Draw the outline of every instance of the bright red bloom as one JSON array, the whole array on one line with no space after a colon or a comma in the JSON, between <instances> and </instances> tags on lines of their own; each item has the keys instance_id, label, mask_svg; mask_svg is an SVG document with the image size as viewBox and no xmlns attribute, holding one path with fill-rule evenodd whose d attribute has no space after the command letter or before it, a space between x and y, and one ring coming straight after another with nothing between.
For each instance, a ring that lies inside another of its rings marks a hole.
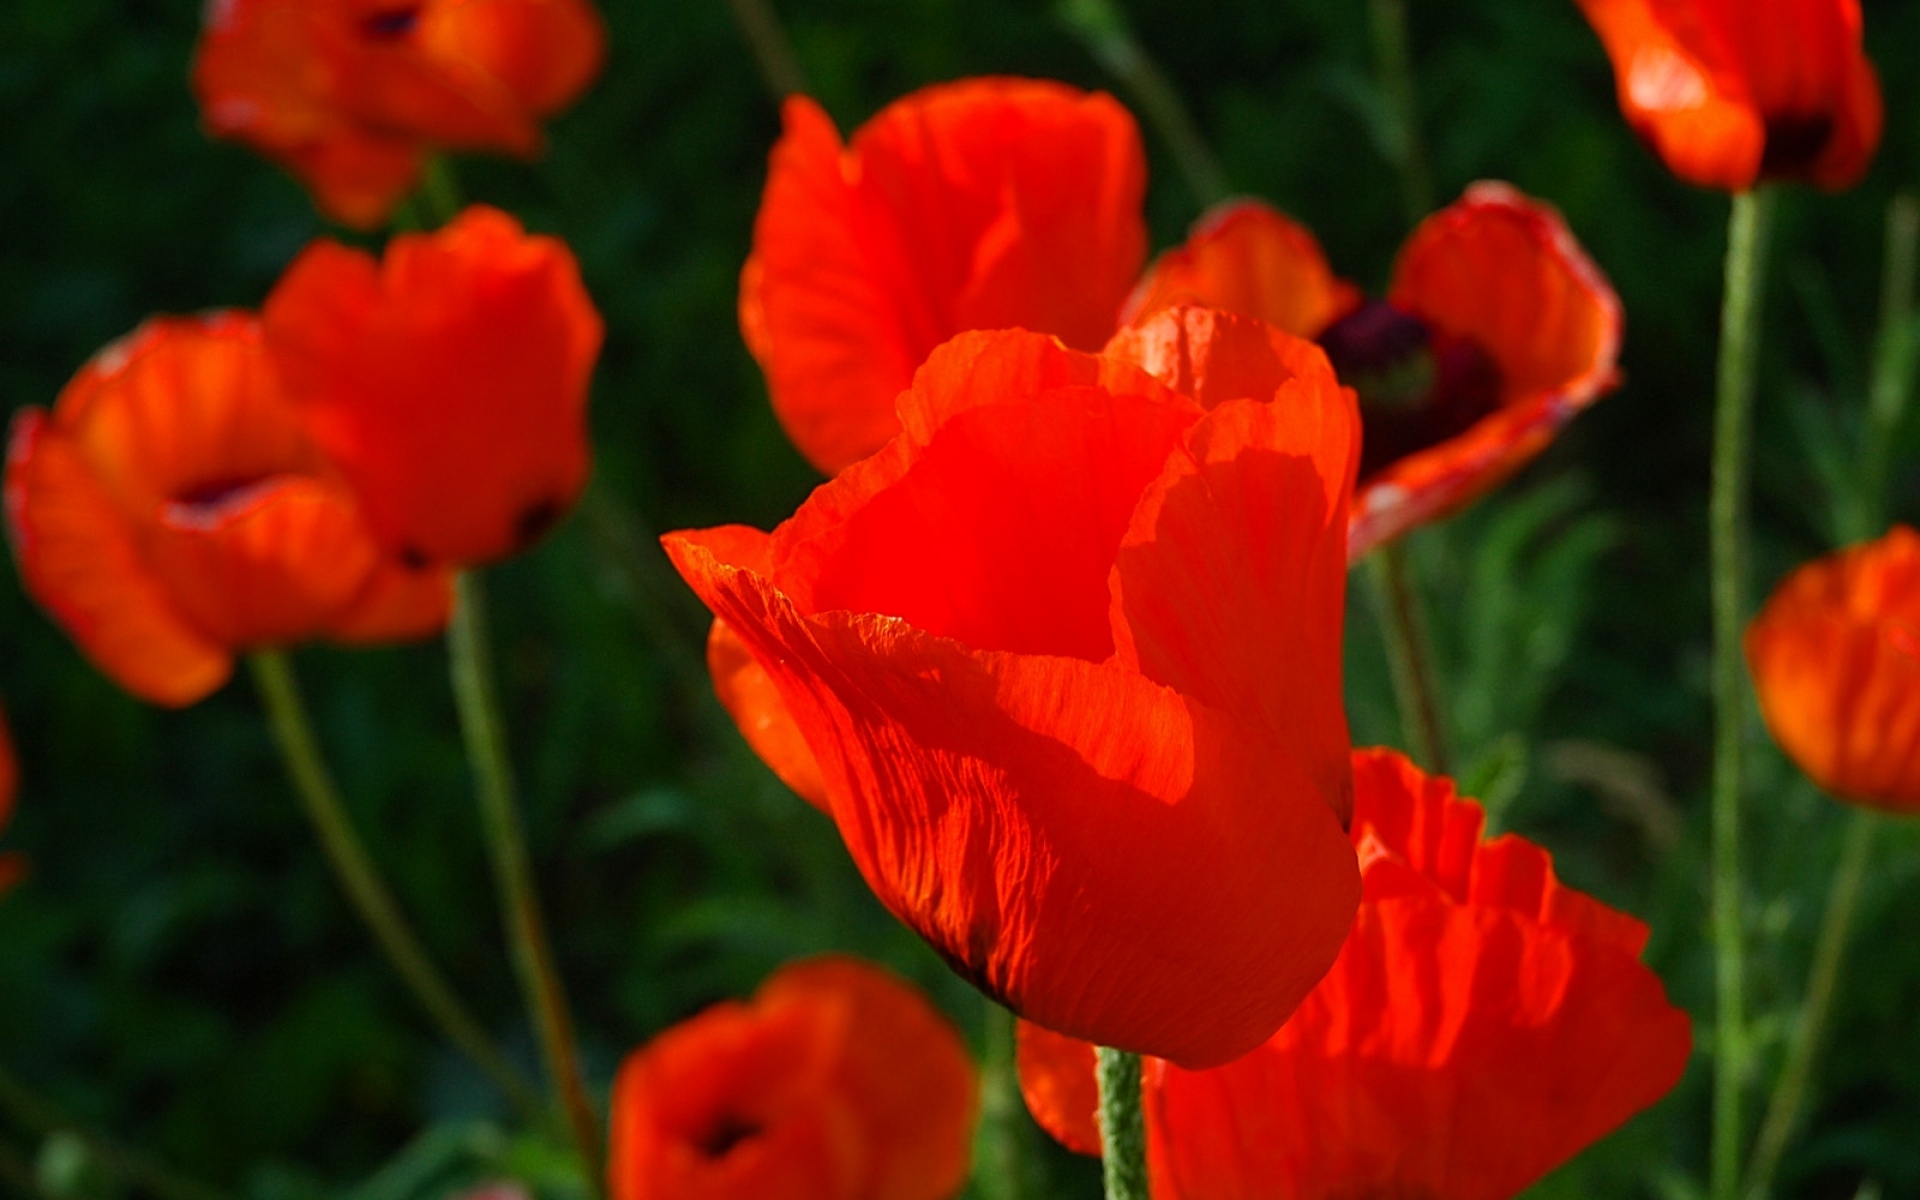
<instances>
[{"instance_id":1,"label":"bright red bloom","mask_svg":"<svg viewBox=\"0 0 1920 1200\"><path fill-rule=\"evenodd\" d=\"M437 233L392 238L383 261L330 241L317 242L293 262L263 310L267 339L290 395L319 445L358 492L376 535L411 561L465 566L505 558L531 545L570 509L584 486L589 466L585 403L604 328L564 242L526 234L512 217L477 205Z\"/></svg>"},{"instance_id":2,"label":"bright red bloom","mask_svg":"<svg viewBox=\"0 0 1920 1200\"><path fill-rule=\"evenodd\" d=\"M1353 855L1342 831L1349 771L1339 676L1347 504L1358 446L1354 405L1316 349L1254 320L1180 309L1125 334L1101 357L1024 330L965 334L935 352L900 399L902 435L819 490L771 535L738 526L669 535L664 541L681 572L755 659L812 757L830 810L862 872L883 902L983 989L1039 1023L1104 1043L1210 1066L1251 1048L1274 1029L1333 960L1358 896ZM1174 381L1165 385L1134 363L1147 361Z\"/></svg>"},{"instance_id":3,"label":"bright red bloom","mask_svg":"<svg viewBox=\"0 0 1920 1200\"><path fill-rule=\"evenodd\" d=\"M610 1123L609 1189L612 1200L943 1200L960 1192L968 1173L979 1086L972 1060L954 1028L913 988L882 969L846 957L825 957L788 965L767 980L750 1003L724 1002L667 1031L626 1060L614 1085Z\"/></svg>"},{"instance_id":4,"label":"bright red bloom","mask_svg":"<svg viewBox=\"0 0 1920 1200\"><path fill-rule=\"evenodd\" d=\"M1862 20L1858 0L1578 0L1614 64L1620 107L1634 129L1682 180L1738 193L1769 179L1808 181L1830 190L1848 187L1863 175L1879 143L1884 118L1878 79L1862 48Z\"/></svg>"},{"instance_id":5,"label":"bright red bloom","mask_svg":"<svg viewBox=\"0 0 1920 1200\"><path fill-rule=\"evenodd\" d=\"M437 149L492 150L530 157L541 150L539 119L566 107L597 75L606 52L601 16L587 0L210 0L191 78L210 134L243 141L282 164L305 183L326 215L351 227L376 228L418 184L425 157Z\"/></svg>"},{"instance_id":6,"label":"bright red bloom","mask_svg":"<svg viewBox=\"0 0 1920 1200\"><path fill-rule=\"evenodd\" d=\"M1322 1200L1360 1196L1417 1196L1443 1200L1506 1200L1658 1099L1678 1081L1690 1054L1690 1023L1638 957L1648 935L1645 925L1557 882L1547 852L1513 834L1483 841L1481 807L1456 796L1450 780L1426 777L1397 753L1355 751L1352 841L1362 863L1365 897L1339 962L1283 1028L1255 1052L1215 1070L1192 1072L1164 1063L1148 1063L1146 1101L1154 1195L1160 1200L1224 1200L1277 1196ZM1020 1045L1022 1087L1037 1118L1073 1149L1097 1153L1091 1047L1025 1026Z\"/></svg>"},{"instance_id":7,"label":"bright red bloom","mask_svg":"<svg viewBox=\"0 0 1920 1200\"><path fill-rule=\"evenodd\" d=\"M1766 724L1778 744L1810 778L1835 797L1894 812L1920 812L1920 533L1899 525L1882 538L1806 564L1785 579L1747 629L1744 646Z\"/></svg>"},{"instance_id":8,"label":"bright red bloom","mask_svg":"<svg viewBox=\"0 0 1920 1200\"><path fill-rule=\"evenodd\" d=\"M1364 303L1355 288L1335 277L1310 233L1259 201L1233 201L1202 217L1185 245L1159 257L1130 299L1123 319L1136 321L1172 304L1203 304L1256 317L1325 346L1342 380L1360 391L1366 445L1354 505L1351 548L1354 559L1412 527L1444 517L1496 485L1544 449L1562 426L1616 383L1622 316L1617 296L1554 211L1502 184L1481 183L1421 224L1401 250L1386 300Z\"/></svg>"},{"instance_id":9,"label":"bright red bloom","mask_svg":"<svg viewBox=\"0 0 1920 1200\"><path fill-rule=\"evenodd\" d=\"M749 347L766 373L775 413L802 454L829 475L881 448L899 429L893 402L934 347L965 330L1019 327L1056 335L1075 349L1096 351L1114 331L1118 310L1145 257L1145 156L1133 117L1110 97L1049 82L985 77L923 89L888 106L843 145L829 117L806 97L789 97L741 286L740 321Z\"/></svg>"},{"instance_id":10,"label":"bright red bloom","mask_svg":"<svg viewBox=\"0 0 1920 1200\"><path fill-rule=\"evenodd\" d=\"M226 681L234 652L320 638L353 643L425 637L445 624L450 596L446 574L403 567L380 551L350 490L328 468L283 397L255 319L236 312L201 317L155 319L98 354L63 390L51 412L26 408L13 422L6 476L7 518L25 585L101 670L137 697L173 707L193 703Z\"/></svg>"}]
</instances>

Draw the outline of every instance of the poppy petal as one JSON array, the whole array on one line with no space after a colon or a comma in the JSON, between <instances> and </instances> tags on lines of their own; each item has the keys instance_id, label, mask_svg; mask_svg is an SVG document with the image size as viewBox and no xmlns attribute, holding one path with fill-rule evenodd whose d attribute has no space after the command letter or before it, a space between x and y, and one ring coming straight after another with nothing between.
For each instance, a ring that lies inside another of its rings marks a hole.
<instances>
[{"instance_id":1,"label":"poppy petal","mask_svg":"<svg viewBox=\"0 0 1920 1200\"><path fill-rule=\"evenodd\" d=\"M1173 391L1210 409L1230 399L1271 400L1283 386L1294 379L1332 380L1332 369L1324 352L1317 346L1266 321L1224 310L1178 305L1162 309L1119 331L1109 342L1102 356L1135 364Z\"/></svg>"},{"instance_id":2,"label":"poppy petal","mask_svg":"<svg viewBox=\"0 0 1920 1200\"><path fill-rule=\"evenodd\" d=\"M1017 1071L1023 1098L1036 1123L1058 1142L1077 1154L1101 1156L1103 1143L1098 1120L1097 1054L1093 1044L1047 1030L1025 1020L1017 1024Z\"/></svg>"},{"instance_id":3,"label":"poppy petal","mask_svg":"<svg viewBox=\"0 0 1920 1200\"><path fill-rule=\"evenodd\" d=\"M707 662L717 696L753 750L792 791L823 812L830 811L820 768L766 670L760 666L739 636L722 619L714 618L707 643Z\"/></svg>"},{"instance_id":4,"label":"poppy petal","mask_svg":"<svg viewBox=\"0 0 1920 1200\"><path fill-rule=\"evenodd\" d=\"M313 436L352 485L377 536L404 557L458 566L492 561L520 551L568 511L585 482L588 466L585 414L588 384L604 328L564 243L527 234L506 214L476 206L435 235L396 237L378 268L369 256L327 241L312 246L297 259L267 301L266 333L286 387Z\"/></svg>"},{"instance_id":5,"label":"poppy petal","mask_svg":"<svg viewBox=\"0 0 1920 1200\"><path fill-rule=\"evenodd\" d=\"M1104 343L1145 253L1143 153L1133 119L1109 97L1036 80L976 79L922 90L884 109L844 148L825 113L805 98L789 98L742 283L741 322L746 341L765 370L776 413L804 455L829 474L878 449L894 431L893 401L933 348L966 329L1024 328L1054 334L1082 351Z\"/></svg>"},{"instance_id":6,"label":"poppy petal","mask_svg":"<svg viewBox=\"0 0 1920 1200\"><path fill-rule=\"evenodd\" d=\"M1335 276L1313 233L1263 202L1239 198L1216 206L1197 220L1184 244L1158 257L1128 299L1122 313L1122 325L1137 324L1161 309L1178 305L1200 305L1259 319L1299 337L1314 337L1360 302L1359 289Z\"/></svg>"},{"instance_id":7,"label":"poppy petal","mask_svg":"<svg viewBox=\"0 0 1920 1200\"><path fill-rule=\"evenodd\" d=\"M606 26L597 8L583 0L489 0L483 2L429 4L419 28L419 41L437 61L467 63L471 69L507 88L520 108L536 116L549 115L570 105L600 73L606 54Z\"/></svg>"},{"instance_id":8,"label":"poppy petal","mask_svg":"<svg viewBox=\"0 0 1920 1200\"><path fill-rule=\"evenodd\" d=\"M1401 251L1389 300L1449 336L1469 340L1489 355L1501 376L1501 408L1455 437L1395 461L1365 480L1355 498L1349 553L1356 559L1411 527L1444 517L1503 481L1546 447L1563 425L1615 385L1623 319L1617 295L1553 210L1501 184L1479 183L1459 201L1424 221Z\"/></svg>"},{"instance_id":9,"label":"poppy petal","mask_svg":"<svg viewBox=\"0 0 1920 1200\"><path fill-rule=\"evenodd\" d=\"M16 556L27 591L56 618L91 662L129 692L152 703L180 708L216 690L232 672L230 653L191 627L172 605L160 581L143 562L131 524L93 474L73 441L51 425L45 413L27 408L15 420L10 439L6 482L7 518Z\"/></svg>"}]
</instances>

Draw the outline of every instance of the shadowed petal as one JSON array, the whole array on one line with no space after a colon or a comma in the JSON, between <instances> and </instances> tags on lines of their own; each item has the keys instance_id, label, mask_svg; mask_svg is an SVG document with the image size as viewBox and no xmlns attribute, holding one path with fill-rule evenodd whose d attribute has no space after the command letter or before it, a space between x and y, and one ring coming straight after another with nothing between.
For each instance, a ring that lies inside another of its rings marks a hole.
<instances>
[{"instance_id":1,"label":"shadowed petal","mask_svg":"<svg viewBox=\"0 0 1920 1200\"><path fill-rule=\"evenodd\" d=\"M1261 201L1240 198L1217 205L1196 222L1184 244L1159 256L1136 287L1123 310L1122 324L1132 325L1162 309L1178 305L1200 305L1259 319L1299 337L1314 337L1360 302L1359 290L1335 276L1312 232Z\"/></svg>"}]
</instances>

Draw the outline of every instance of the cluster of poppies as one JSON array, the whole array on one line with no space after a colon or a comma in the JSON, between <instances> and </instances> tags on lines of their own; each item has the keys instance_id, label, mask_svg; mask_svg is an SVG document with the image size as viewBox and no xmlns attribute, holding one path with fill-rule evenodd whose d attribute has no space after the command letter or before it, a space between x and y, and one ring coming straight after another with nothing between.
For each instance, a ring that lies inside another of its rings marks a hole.
<instances>
[{"instance_id":1,"label":"cluster of poppies","mask_svg":"<svg viewBox=\"0 0 1920 1200\"><path fill-rule=\"evenodd\" d=\"M739 325L794 446L830 479L771 533L736 525L667 535L670 559L715 616L707 650L717 692L755 752L835 825L874 894L964 976L1020 1016L1019 1081L1035 1118L1069 1148L1098 1153L1094 1046L1142 1054L1151 1179L1156 1197L1511 1196L1667 1093L1689 1060L1692 1028L1641 958L1647 926L1559 883L1545 851L1518 836L1486 837L1480 806L1394 752L1352 748L1342 703L1342 627L1349 562L1494 488L1616 383L1623 314L1611 286L1552 208L1501 183L1480 183L1415 228L1378 300L1339 278L1310 233L1264 202L1236 199L1202 216L1186 242L1147 263L1144 148L1132 117L1110 97L1047 82L985 77L903 97L844 141L816 103L789 98L740 289ZM7 521L25 585L95 664L139 698L181 706L221 686L236 654L319 637L349 643L422 637L447 622L452 573L518 553L569 511L589 471L583 409L603 330L567 247L475 206L435 232L396 234L379 257L323 240L294 261L259 312L156 318L93 358L49 409L15 420L6 471ZM787 966L749 1002L723 1004L666 1033L628 1060L613 1091L609 1180L616 1200L765 1196L942 1200L965 1184L980 1083L959 1037L923 997L876 967L829 957ZM576 0L221 2L211 4L194 80L211 132L253 144L305 181L327 215L366 229L386 224L443 150L537 151L540 121L592 81L604 52L598 16ZM1736 190L1776 177L1841 187L1863 172L1879 135L1879 98L1852 0L1766 3L1767 20L1727 3L1581 0L1616 64L1625 113L1683 179ZM1769 724L1789 753L1836 796L1897 809L1920 803L1920 535L1905 529L1791 578L1751 629L1748 649ZM0 741L0 803L11 802L12 759Z\"/></svg>"}]
</instances>

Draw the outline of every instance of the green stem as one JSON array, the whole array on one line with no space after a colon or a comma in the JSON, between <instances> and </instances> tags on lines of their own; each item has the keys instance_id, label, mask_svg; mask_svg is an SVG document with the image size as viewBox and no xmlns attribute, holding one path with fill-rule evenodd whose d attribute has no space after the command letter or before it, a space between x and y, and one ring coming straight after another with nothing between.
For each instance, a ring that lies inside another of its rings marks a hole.
<instances>
[{"instance_id":1,"label":"green stem","mask_svg":"<svg viewBox=\"0 0 1920 1200\"><path fill-rule=\"evenodd\" d=\"M1920 200L1911 193L1901 193L1890 203L1887 216L1880 320L1869 392L1866 432L1863 441L1858 527L1847 531L1847 541L1859 541L1879 535L1885 518L1886 492L1897 435L1914 389L1916 364L1920 362L1920 333L1914 326L1916 272L1920 265Z\"/></svg>"},{"instance_id":2,"label":"green stem","mask_svg":"<svg viewBox=\"0 0 1920 1200\"><path fill-rule=\"evenodd\" d=\"M1747 605L1745 518L1751 418L1764 281L1764 253L1773 193L1765 188L1734 196L1730 218L1718 367L1710 513L1710 567L1712 575L1713 683L1715 726L1712 801L1712 919L1717 997L1710 1200L1736 1200L1741 1165L1742 1109L1750 1056L1744 1006L1743 901L1739 849L1745 740L1749 702L1741 648Z\"/></svg>"},{"instance_id":3,"label":"green stem","mask_svg":"<svg viewBox=\"0 0 1920 1200\"><path fill-rule=\"evenodd\" d=\"M765 86L777 100L795 94L808 94L809 88L804 72L770 0L728 0L735 20L749 46Z\"/></svg>"},{"instance_id":4,"label":"green stem","mask_svg":"<svg viewBox=\"0 0 1920 1200\"><path fill-rule=\"evenodd\" d=\"M37 1095L0 1067L0 1105L17 1124L45 1136L64 1134L77 1138L108 1172L162 1200L226 1200L224 1194L211 1186L186 1177L137 1150L120 1145L105 1136L80 1125L50 1102Z\"/></svg>"},{"instance_id":5,"label":"green stem","mask_svg":"<svg viewBox=\"0 0 1920 1200\"><path fill-rule=\"evenodd\" d=\"M529 1113L539 1112L538 1094L496 1048L478 1021L469 1014L432 962L359 837L318 745L289 659L280 651L260 651L249 656L249 664L288 774L339 883L390 962L422 1007L454 1044L486 1072L512 1101Z\"/></svg>"},{"instance_id":6,"label":"green stem","mask_svg":"<svg viewBox=\"0 0 1920 1200\"><path fill-rule=\"evenodd\" d=\"M1851 814L1839 865L1833 877L1803 1001L1791 1037L1787 1054L1771 1097L1748 1170L1747 1196L1759 1200L1768 1194L1777 1164L1798 1122L1847 949L1853 918L1880 822L1875 813L1857 809Z\"/></svg>"},{"instance_id":7,"label":"green stem","mask_svg":"<svg viewBox=\"0 0 1920 1200\"><path fill-rule=\"evenodd\" d=\"M1024 1102L1020 1094L1017 1066L1016 1017L999 1003L983 996L984 1051L979 1167L975 1175L980 1194L988 1200L1026 1200L1028 1193L1024 1147Z\"/></svg>"},{"instance_id":8,"label":"green stem","mask_svg":"<svg viewBox=\"0 0 1920 1200\"><path fill-rule=\"evenodd\" d=\"M1400 176L1403 205L1409 224L1418 224L1433 208L1433 186L1420 128L1405 0L1369 0L1369 15L1373 41L1376 72L1387 101L1394 114L1399 144L1392 148Z\"/></svg>"},{"instance_id":9,"label":"green stem","mask_svg":"<svg viewBox=\"0 0 1920 1200\"><path fill-rule=\"evenodd\" d=\"M1111 0L1062 0L1055 9L1060 19L1082 42L1095 59L1127 89L1148 120L1167 145L1198 203L1204 208L1226 198L1232 191L1226 176L1175 89L1134 37L1123 13Z\"/></svg>"},{"instance_id":10,"label":"green stem","mask_svg":"<svg viewBox=\"0 0 1920 1200\"><path fill-rule=\"evenodd\" d=\"M1410 755L1426 771L1442 775L1450 773L1450 754L1433 653L1413 568L1402 543L1397 540L1381 547L1367 559L1368 578L1384 641L1403 732Z\"/></svg>"},{"instance_id":11,"label":"green stem","mask_svg":"<svg viewBox=\"0 0 1920 1200\"><path fill-rule=\"evenodd\" d=\"M494 687L483 589L477 575L463 571L457 575L455 608L448 632L452 684L486 839L492 860L501 910L522 992L538 1031L551 1087L591 1180L596 1179L601 1158L599 1128L582 1078L568 1004L541 914L524 833L518 811L501 710Z\"/></svg>"},{"instance_id":12,"label":"green stem","mask_svg":"<svg viewBox=\"0 0 1920 1200\"><path fill-rule=\"evenodd\" d=\"M1099 1092L1098 1115L1103 1147L1104 1200L1150 1200L1142 1100L1142 1063L1139 1054L1102 1047L1097 1049L1097 1073Z\"/></svg>"}]
</instances>

